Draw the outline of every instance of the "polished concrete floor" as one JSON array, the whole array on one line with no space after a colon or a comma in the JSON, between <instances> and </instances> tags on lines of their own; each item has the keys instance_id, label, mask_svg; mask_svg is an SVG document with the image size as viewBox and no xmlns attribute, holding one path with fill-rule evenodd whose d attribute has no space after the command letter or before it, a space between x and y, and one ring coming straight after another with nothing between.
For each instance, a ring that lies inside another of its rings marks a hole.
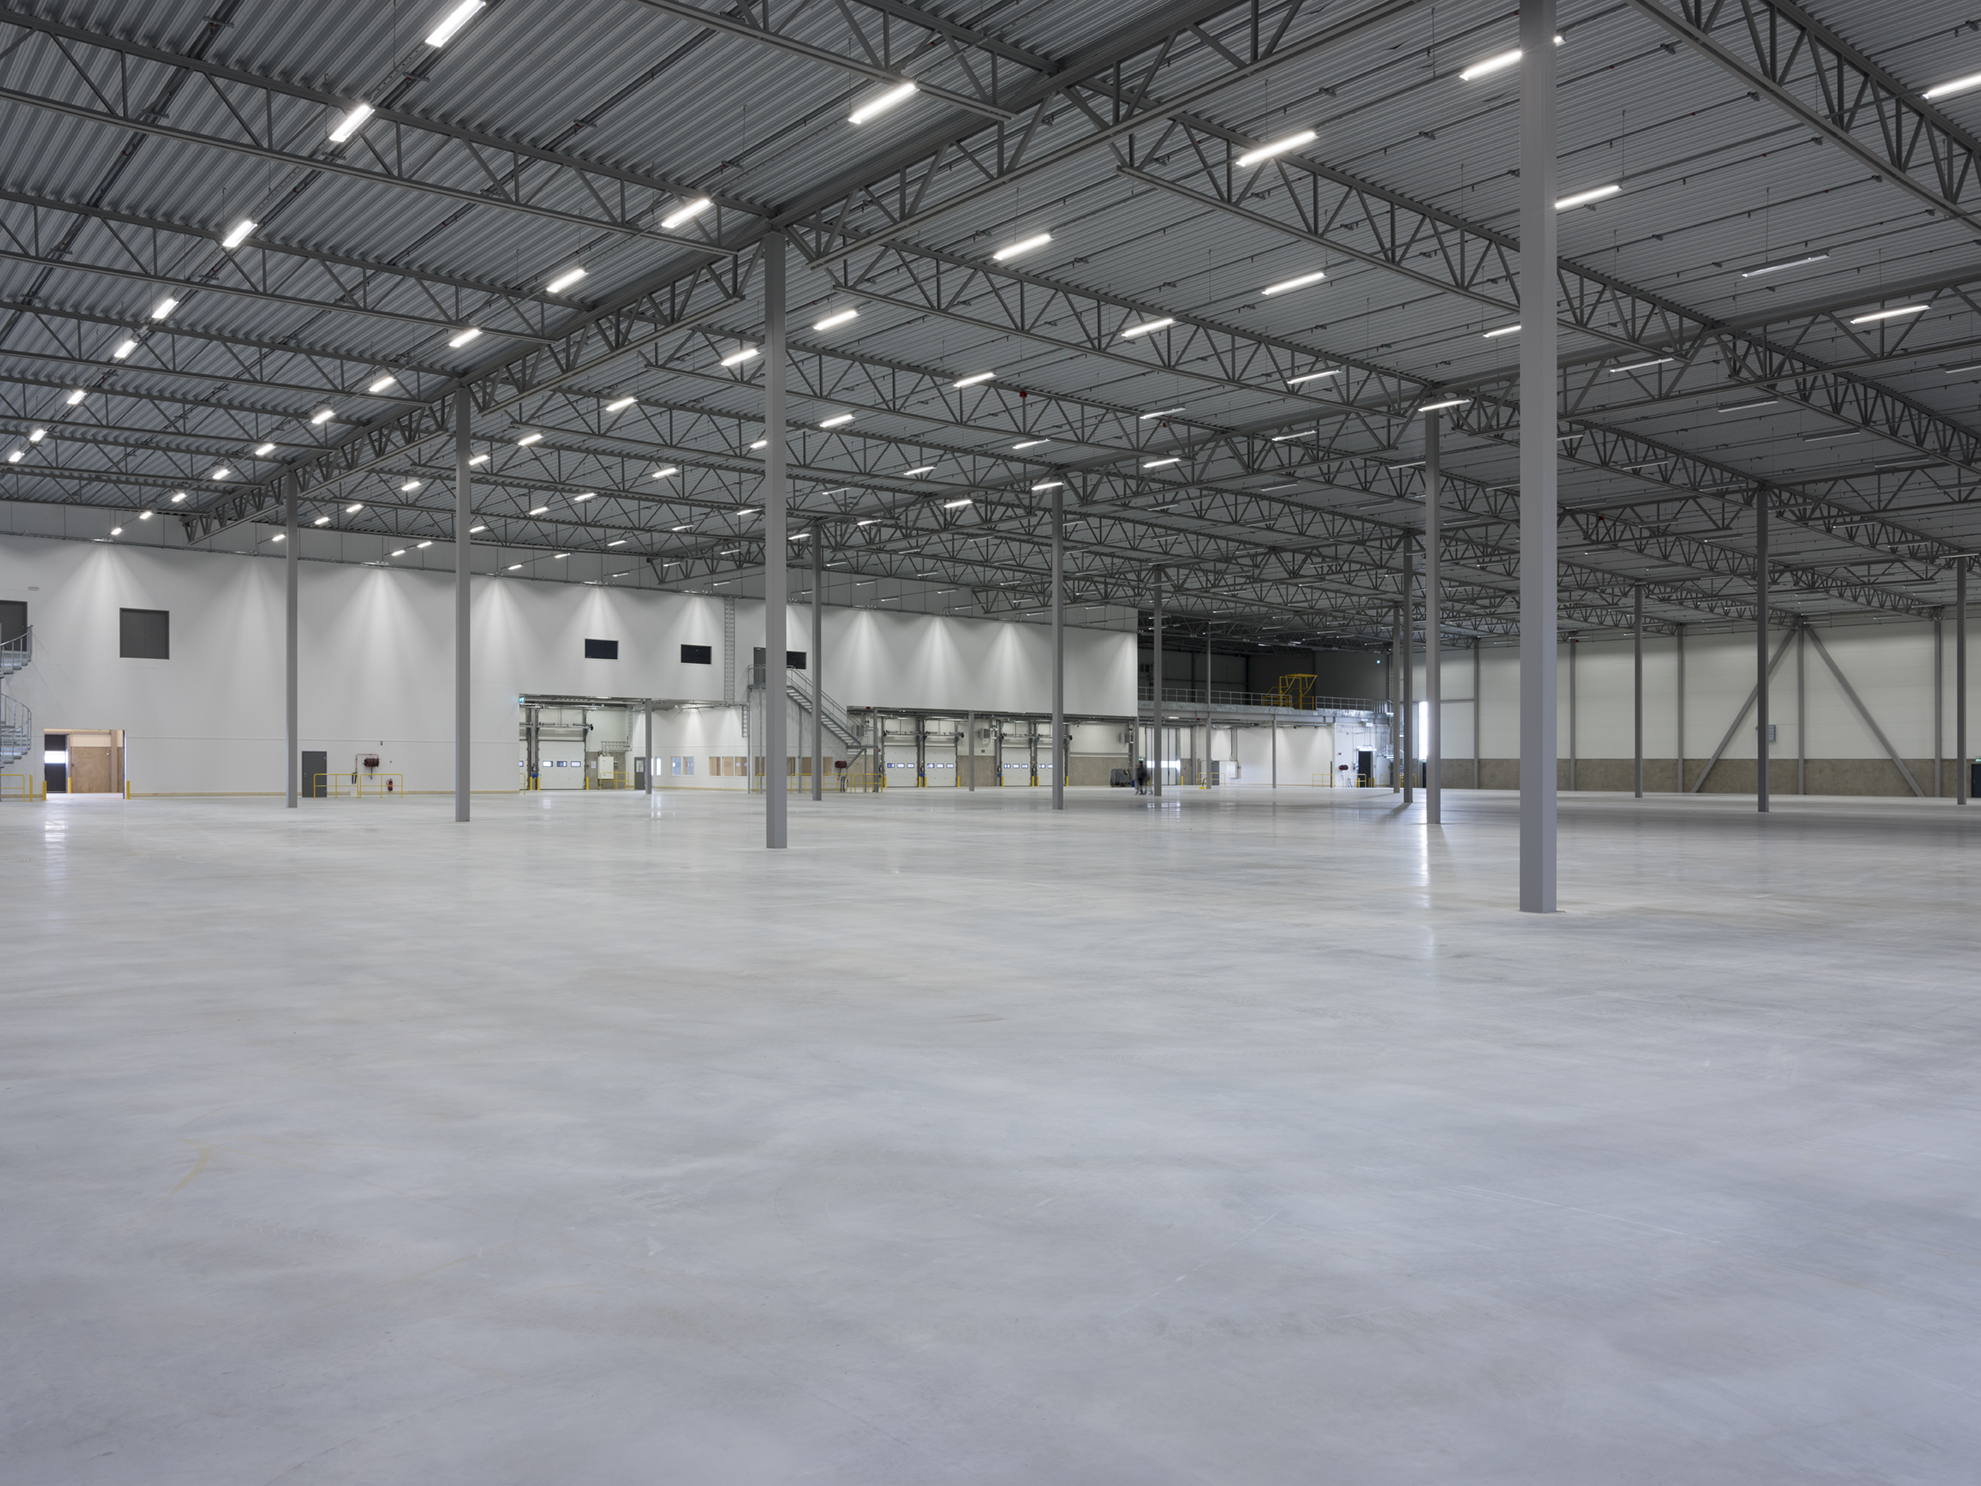
<instances>
[{"instance_id":1,"label":"polished concrete floor","mask_svg":"<svg viewBox=\"0 0 1981 1486\"><path fill-rule=\"evenodd\" d=\"M1513 797L1453 795L1437 833L1382 794L1079 792L1061 817L1016 788L795 803L788 854L761 851L757 800L708 794L485 797L462 828L445 802L79 801L0 806L0 1265L0 1481L30 1486L978 1485L1972 1483L1981 1469L1980 806L1789 800L1759 821L1738 800L1578 798L1563 803L1561 915L1513 914Z\"/></svg>"}]
</instances>

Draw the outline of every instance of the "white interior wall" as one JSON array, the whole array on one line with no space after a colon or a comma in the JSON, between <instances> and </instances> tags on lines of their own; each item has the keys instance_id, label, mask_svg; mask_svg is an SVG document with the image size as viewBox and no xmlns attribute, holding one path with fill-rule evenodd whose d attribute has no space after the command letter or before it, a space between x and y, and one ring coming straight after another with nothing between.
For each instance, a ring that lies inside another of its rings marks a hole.
<instances>
[{"instance_id":1,"label":"white interior wall","mask_svg":"<svg viewBox=\"0 0 1981 1486\"><path fill-rule=\"evenodd\" d=\"M1931 622L1816 627L1835 662L1903 758L1933 757L1934 676ZM1757 662L1752 632L1687 635L1685 642L1685 755L1698 760L1712 755L1754 686ZM1630 758L1633 753L1633 647L1627 639L1582 642L1576 646L1577 756L1584 758ZM1853 759L1882 757L1884 752L1810 642L1806 642L1807 757ZM1490 645L1482 651L1482 757L1518 757L1518 647ZM1677 640L1670 635L1647 636L1644 655L1645 754L1653 759L1677 754ZM1459 650L1444 652L1445 757L1455 759L1471 755L1471 707L1454 700L1472 694L1472 652ZM1796 647L1792 640L1770 684L1770 720L1778 727L1773 757L1793 759L1798 751ZM1954 740L1954 640L1951 619L1944 631L1942 753L1951 758ZM1561 644L1557 661L1558 756L1569 757L1569 645ZM1728 746L1728 756L1753 757L1744 731ZM1770 655L1790 631L1777 628L1770 634ZM1414 684L1422 698L1425 666L1419 659Z\"/></svg>"},{"instance_id":2,"label":"white interior wall","mask_svg":"<svg viewBox=\"0 0 1981 1486\"><path fill-rule=\"evenodd\" d=\"M278 558L0 536L0 596L26 598L35 635L35 663L8 680L8 690L32 710L36 728L124 728L127 772L138 792L278 791L283 788L284 563ZM721 700L723 600L715 597L481 577L472 582L472 769L477 789L509 789L517 779L519 700L522 693ZM333 770L359 750L375 750L412 790L451 788L453 749L453 578L447 574L307 561L300 569L300 747L328 751ZM827 608L825 690L846 704L1043 711L1050 703L1050 630L1044 626ZM1066 700L1069 711L1127 714L1134 710L1135 638L1126 632L1067 630ZM675 710L655 718L656 753L745 754L737 710ZM171 613L171 658L162 662L119 658L119 608L165 609ZM763 604L737 602L738 694L763 628ZM809 649L810 608L790 609L790 649ZM584 660L585 638L620 640L619 661ZM713 646L714 665L683 665L681 644Z\"/></svg>"}]
</instances>

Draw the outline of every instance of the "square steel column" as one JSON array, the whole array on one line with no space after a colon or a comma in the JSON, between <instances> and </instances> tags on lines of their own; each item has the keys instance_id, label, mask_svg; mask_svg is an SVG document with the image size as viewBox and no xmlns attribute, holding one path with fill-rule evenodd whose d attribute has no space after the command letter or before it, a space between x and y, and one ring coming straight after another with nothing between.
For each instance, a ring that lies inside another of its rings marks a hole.
<instances>
[{"instance_id":1,"label":"square steel column","mask_svg":"<svg viewBox=\"0 0 1981 1486\"><path fill-rule=\"evenodd\" d=\"M1684 764L1685 758L1685 657L1684 643L1685 625L1674 625L1676 670L1675 702L1676 750L1677 779L1676 791L1681 794L1686 792Z\"/></svg>"},{"instance_id":2,"label":"square steel column","mask_svg":"<svg viewBox=\"0 0 1981 1486\"><path fill-rule=\"evenodd\" d=\"M1634 797L1641 799L1644 793L1644 745L1643 670L1644 608L1644 585L1640 582L1633 587L1633 610L1634 786Z\"/></svg>"},{"instance_id":3,"label":"square steel column","mask_svg":"<svg viewBox=\"0 0 1981 1486\"><path fill-rule=\"evenodd\" d=\"M1943 610L1936 610L1932 621L1934 668L1933 701L1933 725L1934 787L1931 793L1935 799L1944 795L1944 661Z\"/></svg>"},{"instance_id":4,"label":"square steel column","mask_svg":"<svg viewBox=\"0 0 1981 1486\"><path fill-rule=\"evenodd\" d=\"M470 394L465 387L457 389L454 398L456 504L454 529L456 570L455 615L456 638L455 713L455 818L458 823L470 820L471 764L470 732L471 592L471 531Z\"/></svg>"},{"instance_id":5,"label":"square steel column","mask_svg":"<svg viewBox=\"0 0 1981 1486\"><path fill-rule=\"evenodd\" d=\"M1391 745L1392 761L1392 794L1404 789L1404 757L1406 750L1402 676L1408 664L1403 639L1405 620L1403 608L1399 605L1393 608L1391 658L1392 671L1388 690L1391 703L1392 729Z\"/></svg>"},{"instance_id":6,"label":"square steel column","mask_svg":"<svg viewBox=\"0 0 1981 1486\"><path fill-rule=\"evenodd\" d=\"M787 847L788 777L775 767L787 755L786 607L787 603L786 534L787 480L785 274L786 243L782 231L767 233L763 245L765 334L765 460L763 490L764 541L765 667L763 746L765 765L765 843L768 850Z\"/></svg>"},{"instance_id":7,"label":"square steel column","mask_svg":"<svg viewBox=\"0 0 1981 1486\"><path fill-rule=\"evenodd\" d=\"M1969 757L1967 692L1968 686L1967 643L1967 581L1970 559L1962 558L1956 569L1955 688L1955 732L1957 761L1956 800L1961 806L1969 802L1972 765Z\"/></svg>"},{"instance_id":8,"label":"square steel column","mask_svg":"<svg viewBox=\"0 0 1981 1486\"><path fill-rule=\"evenodd\" d=\"M969 776L967 788L969 792L974 792L976 784L975 719L974 711L967 714L965 734L969 760ZM959 758L959 769L962 764Z\"/></svg>"},{"instance_id":9,"label":"square steel column","mask_svg":"<svg viewBox=\"0 0 1981 1486\"><path fill-rule=\"evenodd\" d=\"M1482 705L1482 671L1481 640L1476 635L1473 644L1472 686L1473 692L1472 756L1473 760L1473 789L1483 789L1481 773Z\"/></svg>"},{"instance_id":10,"label":"square steel column","mask_svg":"<svg viewBox=\"0 0 1981 1486\"><path fill-rule=\"evenodd\" d=\"M1796 625L1797 765L1797 795L1806 795L1806 737L1807 733L1806 688L1806 621Z\"/></svg>"},{"instance_id":11,"label":"square steel column","mask_svg":"<svg viewBox=\"0 0 1981 1486\"><path fill-rule=\"evenodd\" d=\"M1522 912L1553 913L1557 902L1557 493L1557 197L1556 0L1521 0L1520 180L1519 189L1521 346L1520 351L1520 828L1519 907Z\"/></svg>"},{"instance_id":12,"label":"square steel column","mask_svg":"<svg viewBox=\"0 0 1981 1486\"><path fill-rule=\"evenodd\" d=\"M815 518L810 524L812 593L810 670L812 693L811 726L811 752L812 768L811 799L821 801L823 796L822 713L824 702L823 679L823 549L824 535L821 522Z\"/></svg>"},{"instance_id":13,"label":"square steel column","mask_svg":"<svg viewBox=\"0 0 1981 1486\"><path fill-rule=\"evenodd\" d=\"M1424 590L1426 653L1426 824L1441 825L1441 710L1440 515L1441 485L1439 435L1441 422L1437 413L1424 414L1425 548Z\"/></svg>"},{"instance_id":14,"label":"square steel column","mask_svg":"<svg viewBox=\"0 0 1981 1486\"><path fill-rule=\"evenodd\" d=\"M1157 567L1153 575L1152 616L1152 734L1151 783L1153 796L1160 797L1162 790L1162 755L1163 748L1161 716L1163 685L1163 644L1162 623L1163 571Z\"/></svg>"},{"instance_id":15,"label":"square steel column","mask_svg":"<svg viewBox=\"0 0 1981 1486\"><path fill-rule=\"evenodd\" d=\"M1051 678L1051 809L1064 810L1064 789L1068 750L1065 743L1064 704L1064 506L1062 485L1051 492L1052 673Z\"/></svg>"},{"instance_id":16,"label":"square steel column","mask_svg":"<svg viewBox=\"0 0 1981 1486\"><path fill-rule=\"evenodd\" d=\"M284 476L286 571L285 613L285 731L288 757L287 772L286 808L297 809L300 790L298 649L299 645L299 504L296 474L292 472Z\"/></svg>"},{"instance_id":17,"label":"square steel column","mask_svg":"<svg viewBox=\"0 0 1981 1486\"><path fill-rule=\"evenodd\" d=\"M1403 550L1403 601L1400 608L1401 624L1400 686L1402 695L1401 722L1401 750L1404 762L1403 795L1406 808L1414 803L1416 775L1416 742L1413 605L1415 582L1415 564L1410 535L1405 533Z\"/></svg>"},{"instance_id":18,"label":"square steel column","mask_svg":"<svg viewBox=\"0 0 1981 1486\"><path fill-rule=\"evenodd\" d=\"M1757 491L1755 497L1757 524L1756 589L1756 630L1755 635L1757 675L1756 707L1757 725L1757 812L1766 814L1770 811L1769 691L1770 657L1768 647L1769 591L1769 515L1766 491Z\"/></svg>"},{"instance_id":19,"label":"square steel column","mask_svg":"<svg viewBox=\"0 0 1981 1486\"><path fill-rule=\"evenodd\" d=\"M643 718L643 751L645 758L645 792L649 797L654 793L655 757L652 735L653 709L651 699L645 702Z\"/></svg>"}]
</instances>

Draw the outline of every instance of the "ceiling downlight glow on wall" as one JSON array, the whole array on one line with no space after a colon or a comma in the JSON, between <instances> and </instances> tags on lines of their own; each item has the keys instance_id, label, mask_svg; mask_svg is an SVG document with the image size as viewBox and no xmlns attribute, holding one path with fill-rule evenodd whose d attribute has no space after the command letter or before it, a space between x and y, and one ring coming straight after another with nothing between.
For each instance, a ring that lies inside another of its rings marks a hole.
<instances>
[{"instance_id":1,"label":"ceiling downlight glow on wall","mask_svg":"<svg viewBox=\"0 0 1981 1486\"><path fill-rule=\"evenodd\" d=\"M1309 129L1293 133L1252 149L1239 155L1235 162L1238 167L1247 168L1306 145L1317 139L1317 131Z\"/></svg>"}]
</instances>

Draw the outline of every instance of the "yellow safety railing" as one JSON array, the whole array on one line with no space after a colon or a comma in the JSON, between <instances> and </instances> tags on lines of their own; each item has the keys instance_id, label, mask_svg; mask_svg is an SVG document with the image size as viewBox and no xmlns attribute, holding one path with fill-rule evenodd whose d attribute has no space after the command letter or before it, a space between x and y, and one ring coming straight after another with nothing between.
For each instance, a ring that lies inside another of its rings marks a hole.
<instances>
[{"instance_id":1,"label":"yellow safety railing","mask_svg":"<svg viewBox=\"0 0 1981 1486\"><path fill-rule=\"evenodd\" d=\"M1266 704L1270 706L1305 710L1309 710L1316 687L1317 676L1309 674L1292 674L1281 677L1266 695Z\"/></svg>"},{"instance_id":2,"label":"yellow safety railing","mask_svg":"<svg viewBox=\"0 0 1981 1486\"><path fill-rule=\"evenodd\" d=\"M0 800L12 799L27 802L46 800L46 781L29 774L0 774Z\"/></svg>"},{"instance_id":3,"label":"yellow safety railing","mask_svg":"<svg viewBox=\"0 0 1981 1486\"><path fill-rule=\"evenodd\" d=\"M312 797L327 798L383 798L403 796L405 792L403 773L359 774L354 781L351 776L342 773L313 775Z\"/></svg>"},{"instance_id":4,"label":"yellow safety railing","mask_svg":"<svg viewBox=\"0 0 1981 1486\"><path fill-rule=\"evenodd\" d=\"M607 770L594 773L588 772L585 777L584 788L588 790L620 790L632 788L632 776L628 772Z\"/></svg>"}]
</instances>

